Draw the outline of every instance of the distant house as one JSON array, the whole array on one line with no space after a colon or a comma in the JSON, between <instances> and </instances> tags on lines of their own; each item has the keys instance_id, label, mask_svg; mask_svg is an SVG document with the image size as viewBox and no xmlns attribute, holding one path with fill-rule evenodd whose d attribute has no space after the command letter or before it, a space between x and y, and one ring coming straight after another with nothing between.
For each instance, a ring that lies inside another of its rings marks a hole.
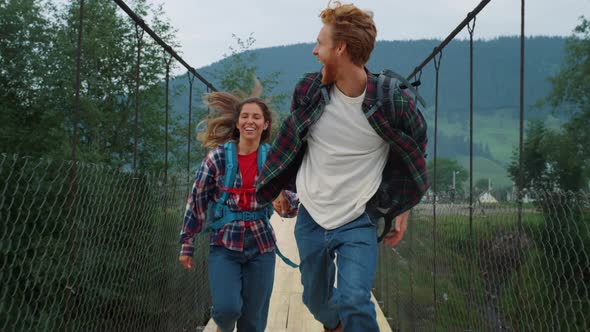
<instances>
[{"instance_id":1,"label":"distant house","mask_svg":"<svg viewBox=\"0 0 590 332\"><path fill-rule=\"evenodd\" d=\"M494 203L498 203L498 200L489 192L487 191L479 195L478 200L478 202L487 204Z\"/></svg>"}]
</instances>

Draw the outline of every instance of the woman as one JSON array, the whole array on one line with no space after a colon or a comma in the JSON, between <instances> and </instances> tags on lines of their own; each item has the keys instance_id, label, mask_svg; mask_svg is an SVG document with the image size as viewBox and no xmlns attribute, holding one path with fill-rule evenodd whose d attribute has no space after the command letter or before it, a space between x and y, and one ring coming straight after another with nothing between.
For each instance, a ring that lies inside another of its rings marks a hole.
<instances>
[{"instance_id":1,"label":"woman","mask_svg":"<svg viewBox=\"0 0 590 332\"><path fill-rule=\"evenodd\" d=\"M271 294L274 280L275 258L275 236L266 218L239 217L243 211L248 211L249 216L260 216L262 211L267 212L255 200L255 189L258 176L258 151L261 143L269 139L272 120L271 112L266 103L257 96L244 98L226 92L215 92L207 95L208 106L218 111L218 116L208 121L206 131L198 137L205 146L213 148L204 159L198 172L187 205L181 236L182 247L179 260L185 269L193 268L194 236L203 230L204 220L214 221L210 236L210 251L208 259L209 282L212 299L212 317L222 332L232 331L236 325L239 332L264 331L266 325ZM223 144L229 141L236 142L238 170L231 188L224 184L227 156ZM283 192L291 208L282 216L291 217L297 214L297 199L293 193ZM223 214L235 216L222 226L211 211L211 206L225 209ZM256 90L261 91L258 84Z\"/></svg>"}]
</instances>

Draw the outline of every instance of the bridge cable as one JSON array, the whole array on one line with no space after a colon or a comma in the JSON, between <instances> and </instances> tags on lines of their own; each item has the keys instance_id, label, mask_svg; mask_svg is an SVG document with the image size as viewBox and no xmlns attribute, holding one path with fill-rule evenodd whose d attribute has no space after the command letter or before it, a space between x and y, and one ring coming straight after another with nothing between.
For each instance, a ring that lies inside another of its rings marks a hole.
<instances>
[{"instance_id":1,"label":"bridge cable","mask_svg":"<svg viewBox=\"0 0 590 332\"><path fill-rule=\"evenodd\" d=\"M141 26L144 31L146 32L163 48L181 64L190 72L194 75L211 90L216 91L218 90L208 81L202 76L181 57L165 42L137 15L124 1L120 0L112 0L124 11L125 11L130 18L135 21L137 25Z\"/></svg>"},{"instance_id":2,"label":"bridge cable","mask_svg":"<svg viewBox=\"0 0 590 332\"><path fill-rule=\"evenodd\" d=\"M520 43L520 88L519 130L519 160L518 183L518 229L519 245L522 232L522 219L523 199L522 195L523 189L523 152L524 144L523 146L524 126L524 64L525 50L524 46L525 40L524 32L525 10L525 0L521 0L521 20Z\"/></svg>"},{"instance_id":3,"label":"bridge cable","mask_svg":"<svg viewBox=\"0 0 590 332\"><path fill-rule=\"evenodd\" d=\"M434 50L420 65L416 67L412 73L407 77L408 82L433 59L439 51L441 51L448 43L454 39L457 34L463 30L463 29L491 0L482 0L474 10L470 12L467 16Z\"/></svg>"},{"instance_id":4,"label":"bridge cable","mask_svg":"<svg viewBox=\"0 0 590 332\"><path fill-rule=\"evenodd\" d=\"M438 109L439 87L439 76L440 64L442 56L442 48L438 53L438 58L435 56L433 62L435 70L435 95L434 118L434 163L433 186L434 197L433 202L433 230L432 234L433 242L433 286L434 328L436 331L437 313L437 300L436 277L437 273L436 238L437 224L436 211L437 189L437 144L438 122Z\"/></svg>"},{"instance_id":5,"label":"bridge cable","mask_svg":"<svg viewBox=\"0 0 590 332\"><path fill-rule=\"evenodd\" d=\"M524 68L525 46L525 35L524 37L525 29L525 0L521 0L521 18L520 41L520 71L519 120L519 156L518 179L518 219L517 223L518 231L518 245L515 247L519 249L519 253L523 253L524 248L522 243L523 225L523 188L524 184L523 173L523 152L524 146L523 142L524 130ZM516 285L521 285L523 276L520 269L517 269L517 276L519 281ZM519 286L517 289L518 293L518 297L522 299L522 293ZM523 320L518 320L522 324ZM522 325L521 330L525 327Z\"/></svg>"},{"instance_id":6,"label":"bridge cable","mask_svg":"<svg viewBox=\"0 0 590 332\"><path fill-rule=\"evenodd\" d=\"M166 92L165 101L165 160L164 177L164 181L167 182L168 168L168 147L169 125L169 79L170 69L171 63L173 59L171 55L169 58L164 60L166 67L166 75L165 79L166 83L165 88Z\"/></svg>"},{"instance_id":7,"label":"bridge cable","mask_svg":"<svg viewBox=\"0 0 590 332\"><path fill-rule=\"evenodd\" d=\"M78 192L77 177L77 148L80 104L81 74L82 43L83 37L84 7L84 0L79 0L79 18L78 27L76 56L75 91L75 98L73 112L73 130L71 152L72 166L69 171L68 209L69 223L69 233L67 239L67 264L69 272L73 270L74 258L74 247L76 231L75 212L76 200ZM73 307L72 302L73 292L69 291L66 294L66 317L70 317L72 314L71 308ZM66 287L72 286L71 272L66 275Z\"/></svg>"},{"instance_id":8,"label":"bridge cable","mask_svg":"<svg viewBox=\"0 0 590 332\"><path fill-rule=\"evenodd\" d=\"M192 104L193 84L195 76L188 72L187 73L187 77L189 86L188 115L188 133L187 138L188 142L187 147L187 173L190 178L191 160L191 153L192 125Z\"/></svg>"},{"instance_id":9,"label":"bridge cable","mask_svg":"<svg viewBox=\"0 0 590 332\"><path fill-rule=\"evenodd\" d=\"M140 79L141 50L142 41L144 30L140 31L138 23L135 26L137 42L137 51L136 74L135 102L134 129L134 141L133 164L133 173L135 177L137 165L137 156L138 134L138 123L139 101Z\"/></svg>"},{"instance_id":10,"label":"bridge cable","mask_svg":"<svg viewBox=\"0 0 590 332\"><path fill-rule=\"evenodd\" d=\"M476 20L476 16L473 16L473 23L469 22L467 26L469 35L469 77L469 139L469 237L471 261L468 265L469 267L469 292L468 303L470 309L474 308L474 289L473 280L474 274L473 263L475 260L474 248L475 249L473 234L473 212L474 208L473 203L473 48L473 38ZM473 331L473 324L472 326L473 317L469 321L471 329Z\"/></svg>"},{"instance_id":11,"label":"bridge cable","mask_svg":"<svg viewBox=\"0 0 590 332\"><path fill-rule=\"evenodd\" d=\"M410 238L409 244L410 246L408 263L409 273L410 298L411 316L411 322L412 330L415 331L417 330L416 321L416 307L415 302L414 279L414 268L413 264L414 260L414 223L410 222L408 226L408 231ZM418 108L419 99L419 95L418 90L420 85L416 83L415 88L416 92L414 96L414 107ZM417 76L416 82L420 82L422 74L422 70L421 69Z\"/></svg>"}]
</instances>

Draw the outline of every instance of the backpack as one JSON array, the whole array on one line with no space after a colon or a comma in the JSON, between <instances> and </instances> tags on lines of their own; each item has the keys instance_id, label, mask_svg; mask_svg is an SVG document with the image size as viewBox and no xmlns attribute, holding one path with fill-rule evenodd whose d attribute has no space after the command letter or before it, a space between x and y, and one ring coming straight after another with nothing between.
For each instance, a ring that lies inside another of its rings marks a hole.
<instances>
[{"instance_id":1,"label":"backpack","mask_svg":"<svg viewBox=\"0 0 590 332\"><path fill-rule=\"evenodd\" d=\"M225 171L224 182L221 195L219 201L209 205L208 212L208 217L209 223L204 234L208 231L217 230L222 228L227 224L236 220L250 221L263 219L271 229L270 220L273 210L270 204L256 211L233 211L225 204L229 196L229 189L232 189L239 169L238 165L237 146L235 142L229 141L223 145L225 154ZM270 145L263 143L258 147L257 163L258 171L260 172L266 160ZM299 267L281 253L275 240L275 250L277 255L288 265L292 267Z\"/></svg>"},{"instance_id":2,"label":"backpack","mask_svg":"<svg viewBox=\"0 0 590 332\"><path fill-rule=\"evenodd\" d=\"M393 107L393 94L396 89L406 90L410 92L423 107L426 107L426 103L423 98L419 95L415 87L419 86L421 82L410 83L404 77L397 73L387 69L378 74L372 74L378 76L377 92L378 96L376 105L364 116L368 118L379 108L383 106ZM393 212L390 206L383 206L377 203L387 202L387 199L378 199L376 194L367 204L367 212L372 219L377 223L378 229L378 242L382 241L390 230L394 219ZM304 104L304 108L308 107L321 99L324 105L328 103L329 95L327 89L324 85L312 83L302 99ZM319 80L319 75L314 79Z\"/></svg>"}]
</instances>

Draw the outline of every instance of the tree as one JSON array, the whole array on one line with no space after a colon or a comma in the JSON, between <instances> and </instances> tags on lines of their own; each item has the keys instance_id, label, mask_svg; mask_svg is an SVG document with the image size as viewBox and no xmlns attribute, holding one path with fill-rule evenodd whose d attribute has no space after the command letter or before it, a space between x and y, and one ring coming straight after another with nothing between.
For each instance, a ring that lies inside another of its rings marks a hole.
<instances>
[{"instance_id":1,"label":"tree","mask_svg":"<svg viewBox=\"0 0 590 332\"><path fill-rule=\"evenodd\" d=\"M553 88L550 94L543 102L550 104L554 109L572 114L570 121L564 125L562 130L558 131L547 128L541 120L530 121L527 128L523 154L523 189L527 189L540 194L555 190L576 191L585 187L590 176L590 147L586 143L590 137L590 80L590 22L581 16L581 23L575 28L574 34L566 40L566 54L564 62L560 71L550 79ZM509 175L515 183L519 183L519 166L518 151L515 150L508 171Z\"/></svg>"},{"instance_id":2,"label":"tree","mask_svg":"<svg viewBox=\"0 0 590 332\"><path fill-rule=\"evenodd\" d=\"M489 179L487 178L479 178L474 184L474 191L479 194L480 193L488 191L489 187Z\"/></svg>"},{"instance_id":3,"label":"tree","mask_svg":"<svg viewBox=\"0 0 590 332\"><path fill-rule=\"evenodd\" d=\"M554 176L554 172L549 159L549 151L554 146L551 138L556 135L553 131L547 128L542 120L533 120L528 123L525 135L525 140L523 143L522 169L523 185L523 189L531 190L534 192L538 192L550 190L558 185ZM508 168L508 172L514 183L518 185L520 180L519 165L519 153L517 149L514 149L511 163Z\"/></svg>"},{"instance_id":4,"label":"tree","mask_svg":"<svg viewBox=\"0 0 590 332\"><path fill-rule=\"evenodd\" d=\"M280 72L275 72L262 76L258 75L259 69L255 64L257 57L257 53L251 49L256 41L252 34L244 39L233 34L236 45L229 45L230 54L225 54L225 58L221 61L224 65L222 69L218 71L210 73L212 77L219 82L218 88L222 91L241 91L247 93L251 91L254 85L254 78L258 79L263 87L262 98L270 101L271 110L274 110L273 126L271 129L271 141L276 137L276 133L284 117L284 113L278 111L288 96L285 94L272 93L279 83ZM202 109L199 113L203 114Z\"/></svg>"},{"instance_id":5,"label":"tree","mask_svg":"<svg viewBox=\"0 0 590 332\"><path fill-rule=\"evenodd\" d=\"M247 93L251 91L253 87L255 77L259 80L263 88L262 97L271 101L271 108L277 109L287 97L285 94L273 94L273 90L277 87L278 83L279 72L275 72L262 76L258 75L259 69L255 64L258 55L252 48L256 40L251 33L245 40L235 35L232 35L236 42L236 46L229 46L230 54L223 60L225 65L221 71L213 73L213 77L220 81L220 89L224 91L240 90Z\"/></svg>"},{"instance_id":6,"label":"tree","mask_svg":"<svg viewBox=\"0 0 590 332\"><path fill-rule=\"evenodd\" d=\"M163 271L162 261L176 254L177 236L160 236L159 231L177 226L163 215L178 218L177 214L161 212L162 201L177 193L149 171L162 169L164 154L164 88L162 83L165 67L161 48L146 33L142 40L139 110L138 174L129 173L133 149L133 122L137 46L135 23L111 1L86 0L84 11L81 78L81 104L78 123L78 159L75 184L77 199L70 210L73 197L68 175L73 163L39 160L0 155L0 170L4 175L0 181L0 190L10 193L9 204L2 204L0 213L7 222L0 223L0 238L14 235L14 241L0 243L0 263L4 288L11 290L9 298L2 296L2 305L10 309L0 312L0 327L18 330L98 330L131 330L149 326L156 330L180 330L176 327L162 328L158 316L168 309L158 305L169 288L163 288L161 280L172 280L173 270ZM42 1L24 0L0 0L0 150L4 152L61 160L70 158L73 124L79 4L76 0L54 9ZM170 27L161 11L143 0L128 3L170 45L175 45ZM178 287L184 291L207 286L184 284ZM176 145L174 125L172 121L170 146ZM171 239L173 247L153 240L155 234L160 241Z\"/></svg>"},{"instance_id":7,"label":"tree","mask_svg":"<svg viewBox=\"0 0 590 332\"><path fill-rule=\"evenodd\" d=\"M548 279L547 287L551 290L558 290L562 302L571 303L576 301L568 294L580 294L590 288L590 270L585 254L590 246L589 222L584 210L588 203L588 196L578 192L585 187L589 177L590 161L590 149L588 145L590 122L590 22L581 16L581 23L575 28L574 34L566 40L566 57L560 71L550 79L552 90L545 102L550 104L554 109L571 114L571 119L559 130L552 130L546 127L542 121L532 121L528 124L522 157L522 164L523 189L532 190L537 208L543 213L543 223L540 229L539 246L548 259L546 268L541 270L541 277ZM559 327L583 328L586 324L560 305L551 305L549 309L558 319L553 325ZM519 166L518 151L515 151L508 171L515 183L519 183ZM580 308L589 307L585 298L581 303ZM544 319L533 314L532 320ZM559 273L544 274L548 271L559 271ZM549 292L541 286L541 292L545 293ZM530 291L538 293L539 288ZM529 315L523 315L526 321Z\"/></svg>"},{"instance_id":8,"label":"tree","mask_svg":"<svg viewBox=\"0 0 590 332\"><path fill-rule=\"evenodd\" d=\"M78 122L78 160L105 164L118 168L130 168L133 158L137 47L138 39L135 25L129 17L122 15L114 2L91 0L85 2L82 48L81 87L81 104ZM138 170L161 170L164 164L164 104L165 92L162 82L165 71L163 51L150 36L144 33L141 39L140 90L138 124ZM76 39L79 16L78 2L72 2L57 14L58 25L54 46L49 56L50 63L45 74L51 82L48 90L52 98L46 105L59 111L64 119L62 126L68 135L72 136L75 87ZM133 9L140 17L154 17L154 24L147 22L169 45L176 45L171 28L160 7L153 7L144 0L137 0L132 3ZM170 151L174 152L180 132L170 130ZM175 119L171 119L171 129L176 125Z\"/></svg>"},{"instance_id":9,"label":"tree","mask_svg":"<svg viewBox=\"0 0 590 332\"><path fill-rule=\"evenodd\" d=\"M46 76L46 71L51 65L50 53L54 47L53 42L55 38L56 25L50 18L55 12L55 8L44 2L28 0L28 1L6 0L0 2L0 30L2 35L0 42L0 151L7 153L17 153L27 155L55 155L60 153L67 139L62 126L63 116L54 108L50 107L44 102L50 100L51 80Z\"/></svg>"},{"instance_id":10,"label":"tree","mask_svg":"<svg viewBox=\"0 0 590 332\"><path fill-rule=\"evenodd\" d=\"M590 77L590 22L583 16L579 18L581 22L574 30L573 35L567 38L565 48L566 53L563 65L558 73L549 79L552 85L552 91L546 100L555 108L565 106L565 111L574 112L590 112L590 80L587 79Z\"/></svg>"},{"instance_id":11,"label":"tree","mask_svg":"<svg viewBox=\"0 0 590 332\"><path fill-rule=\"evenodd\" d=\"M564 188L575 190L585 187L590 175L590 146L586 143L590 137L590 87L590 22L582 15L579 25L575 28L572 36L568 37L565 48L566 54L564 62L561 69L555 76L551 77L552 91L546 100L556 110L564 111L573 114L572 118L564 127L564 133L561 142L568 145L559 151L555 151L553 156L559 159L558 167ZM565 151L569 152L569 162L564 155ZM578 177L576 182L571 176Z\"/></svg>"},{"instance_id":12,"label":"tree","mask_svg":"<svg viewBox=\"0 0 590 332\"><path fill-rule=\"evenodd\" d=\"M212 73L213 77L219 81L219 88L223 91L239 90L247 93L251 91L254 85L254 77L259 79L263 88L263 97L271 99L271 105L276 108L282 103L287 96L282 94L276 95L271 94L273 90L278 84L278 79L280 73L274 72L264 76L257 75L258 67L254 64L257 58L256 52L251 50L256 40L251 33L245 40L233 34L236 44L236 46L229 45L230 54L225 54L224 65L221 71Z\"/></svg>"},{"instance_id":13,"label":"tree","mask_svg":"<svg viewBox=\"0 0 590 332\"><path fill-rule=\"evenodd\" d=\"M463 193L463 185L469 176L469 172L455 160L444 158L437 158L437 177L436 181L437 191L443 193L449 191L453 191L459 193ZM434 181L434 160L430 160L427 165L429 175L433 183ZM453 188L453 171L455 174L455 182Z\"/></svg>"}]
</instances>

